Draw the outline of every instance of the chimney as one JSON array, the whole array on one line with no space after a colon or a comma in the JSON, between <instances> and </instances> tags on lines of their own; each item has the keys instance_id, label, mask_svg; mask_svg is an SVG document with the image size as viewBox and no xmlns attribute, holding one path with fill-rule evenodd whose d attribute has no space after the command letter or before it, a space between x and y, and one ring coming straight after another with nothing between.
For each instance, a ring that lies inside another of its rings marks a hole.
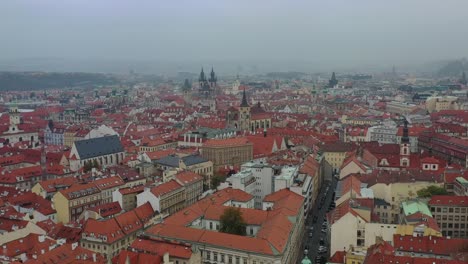
<instances>
[{"instance_id":1,"label":"chimney","mask_svg":"<svg viewBox=\"0 0 468 264\"><path fill-rule=\"evenodd\" d=\"M45 241L45 235L41 235L39 237L38 235L38 240L41 244L42 243Z\"/></svg>"},{"instance_id":2,"label":"chimney","mask_svg":"<svg viewBox=\"0 0 468 264\"><path fill-rule=\"evenodd\" d=\"M72 251L74 251L78 246L78 242L74 242L76 243L72 243L71 246Z\"/></svg>"},{"instance_id":3,"label":"chimney","mask_svg":"<svg viewBox=\"0 0 468 264\"><path fill-rule=\"evenodd\" d=\"M97 258L96 253L94 253L92 254L93 260L93 262L97 262L96 256Z\"/></svg>"}]
</instances>

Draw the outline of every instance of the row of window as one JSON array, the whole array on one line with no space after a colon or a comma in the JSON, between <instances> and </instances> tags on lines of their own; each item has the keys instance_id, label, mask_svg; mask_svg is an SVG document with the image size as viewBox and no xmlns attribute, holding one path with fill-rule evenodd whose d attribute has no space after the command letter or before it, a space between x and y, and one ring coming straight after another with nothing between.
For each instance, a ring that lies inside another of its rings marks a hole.
<instances>
[{"instance_id":1,"label":"row of window","mask_svg":"<svg viewBox=\"0 0 468 264\"><path fill-rule=\"evenodd\" d=\"M435 218L437 222L444 221L459 221L466 222L464 221L468 220L466 216L464 215L458 216L460 215L454 215L456 216L450 215L436 215Z\"/></svg>"},{"instance_id":2,"label":"row of window","mask_svg":"<svg viewBox=\"0 0 468 264\"><path fill-rule=\"evenodd\" d=\"M433 212L452 213L466 213L467 211L467 207L448 207L450 208L444 207L431 207L431 211Z\"/></svg>"},{"instance_id":3,"label":"row of window","mask_svg":"<svg viewBox=\"0 0 468 264\"><path fill-rule=\"evenodd\" d=\"M212 252L207 250L203 252L202 251L205 260L209 260L204 263L211 263L210 260L217 261L222 262L220 263L235 264L246 264L248 263L248 259L244 257L237 256L215 252ZM252 264L271 264L268 262L254 260L253 259Z\"/></svg>"}]
</instances>

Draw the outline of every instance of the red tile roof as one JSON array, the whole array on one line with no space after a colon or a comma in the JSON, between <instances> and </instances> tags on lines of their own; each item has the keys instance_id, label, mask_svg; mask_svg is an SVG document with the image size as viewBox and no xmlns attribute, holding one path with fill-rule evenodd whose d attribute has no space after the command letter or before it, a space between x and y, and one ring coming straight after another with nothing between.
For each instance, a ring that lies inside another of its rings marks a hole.
<instances>
[{"instance_id":1,"label":"red tile roof","mask_svg":"<svg viewBox=\"0 0 468 264\"><path fill-rule=\"evenodd\" d=\"M67 189L58 191L63 195L69 200L71 200L90 195L95 194L100 192L100 191L94 183L88 183L84 184L76 183Z\"/></svg>"},{"instance_id":2,"label":"red tile roof","mask_svg":"<svg viewBox=\"0 0 468 264\"><path fill-rule=\"evenodd\" d=\"M175 176L176 181L180 184L184 186L188 184L192 184L196 182L203 181L203 177L198 174L195 173L190 171L184 171L177 173Z\"/></svg>"},{"instance_id":3,"label":"red tile roof","mask_svg":"<svg viewBox=\"0 0 468 264\"><path fill-rule=\"evenodd\" d=\"M298 215L302 211L304 198L297 194L286 189L270 195L265 198L268 201L274 203L273 207L271 211L262 211L251 209L240 209L248 223L254 225L261 225L260 231L257 233L257 237L246 237L205 230L185 227L195 220L203 217L207 219L217 220L223 212L226 207L221 205L232 199L232 189L226 189L205 198L193 205L165 219L164 224L159 224L149 229L148 233L158 237L209 244L246 251L269 255L276 254L275 251L282 253L288 243L293 225L289 217Z\"/></svg>"},{"instance_id":4,"label":"red tile roof","mask_svg":"<svg viewBox=\"0 0 468 264\"><path fill-rule=\"evenodd\" d=\"M130 248L135 249L140 252L148 252L152 254L162 256L166 253L169 253L169 256L173 257L187 260L191 258L192 254L192 250L191 245L183 243L178 243L174 241L167 241L165 240L146 237L140 238L135 240L130 246Z\"/></svg>"},{"instance_id":5,"label":"red tile roof","mask_svg":"<svg viewBox=\"0 0 468 264\"><path fill-rule=\"evenodd\" d=\"M43 254L36 254L37 258L27 261L27 263L36 264L54 264L58 263L63 264L84 264L99 263L103 264L107 262L101 254L97 254L92 251L85 249L78 245L72 245L70 242L61 246L59 246ZM96 255L96 260L95 262L92 255Z\"/></svg>"},{"instance_id":6,"label":"red tile roof","mask_svg":"<svg viewBox=\"0 0 468 264\"><path fill-rule=\"evenodd\" d=\"M153 193L156 197L160 197L164 195L183 188L184 187L175 180L170 180L170 181L163 183L155 187L151 188L151 193Z\"/></svg>"},{"instance_id":7,"label":"red tile roof","mask_svg":"<svg viewBox=\"0 0 468 264\"><path fill-rule=\"evenodd\" d=\"M162 256L158 256L141 252L135 252L124 249L124 250L120 251L119 254L112 259L112 263L117 264L147 264L145 263L159 264L163 263L163 258Z\"/></svg>"},{"instance_id":8,"label":"red tile roof","mask_svg":"<svg viewBox=\"0 0 468 264\"><path fill-rule=\"evenodd\" d=\"M456 238L452 238L429 236L416 237L407 235L405 236L395 234L393 239L394 243L394 248L400 251L420 253L434 254L439 255L449 255L453 253L468 252L468 239Z\"/></svg>"},{"instance_id":9,"label":"red tile roof","mask_svg":"<svg viewBox=\"0 0 468 264\"><path fill-rule=\"evenodd\" d=\"M111 218L103 221L99 221L91 218L89 218L86 222L83 229L82 236L83 238L88 237L92 237L98 239L103 239L106 243L111 244L116 241L124 237L125 236L115 218Z\"/></svg>"},{"instance_id":10,"label":"red tile roof","mask_svg":"<svg viewBox=\"0 0 468 264\"><path fill-rule=\"evenodd\" d=\"M2 255L8 257L15 257L20 255L24 253L25 254L30 256L34 254L41 254L41 250L48 251L50 246L55 245L55 241L51 239L37 234L32 233L19 239L11 241L7 243L3 244ZM40 237L45 239L41 243Z\"/></svg>"},{"instance_id":11,"label":"red tile roof","mask_svg":"<svg viewBox=\"0 0 468 264\"><path fill-rule=\"evenodd\" d=\"M43 197L31 192L26 192L26 193L16 196L10 198L9 201L10 204L18 206L22 208L26 208L38 211L39 212L45 216L48 216L56 213L56 209L53 209L52 202L49 200L44 199Z\"/></svg>"},{"instance_id":12,"label":"red tile roof","mask_svg":"<svg viewBox=\"0 0 468 264\"><path fill-rule=\"evenodd\" d=\"M101 191L113 188L124 185L125 184L122 179L118 176L112 176L114 177L102 178L94 181L94 183Z\"/></svg>"},{"instance_id":13,"label":"red tile roof","mask_svg":"<svg viewBox=\"0 0 468 264\"><path fill-rule=\"evenodd\" d=\"M428 203L429 205L456 206L461 206L468 207L468 196L460 196L440 195L433 195Z\"/></svg>"},{"instance_id":14,"label":"red tile roof","mask_svg":"<svg viewBox=\"0 0 468 264\"><path fill-rule=\"evenodd\" d=\"M119 202L111 202L109 203L101 204L94 207L89 208L88 210L95 212L102 216L104 218L120 213L122 210L121 206L120 206Z\"/></svg>"},{"instance_id":15,"label":"red tile roof","mask_svg":"<svg viewBox=\"0 0 468 264\"><path fill-rule=\"evenodd\" d=\"M136 214L134 210L132 210L119 215L115 217L115 219L123 232L126 234L130 234L138 230L143 228L143 224L140 220Z\"/></svg>"},{"instance_id":16,"label":"red tile roof","mask_svg":"<svg viewBox=\"0 0 468 264\"><path fill-rule=\"evenodd\" d=\"M218 139L210 139L206 141L203 145L203 147L230 147L239 146L249 145L253 144L249 142L247 138L243 137L236 137L238 138Z\"/></svg>"},{"instance_id":17,"label":"red tile roof","mask_svg":"<svg viewBox=\"0 0 468 264\"><path fill-rule=\"evenodd\" d=\"M58 187L59 188L67 188L75 183L77 183L77 179L73 177L59 177L61 178L52 179L39 182L39 183L44 190L48 193L56 192Z\"/></svg>"}]
</instances>

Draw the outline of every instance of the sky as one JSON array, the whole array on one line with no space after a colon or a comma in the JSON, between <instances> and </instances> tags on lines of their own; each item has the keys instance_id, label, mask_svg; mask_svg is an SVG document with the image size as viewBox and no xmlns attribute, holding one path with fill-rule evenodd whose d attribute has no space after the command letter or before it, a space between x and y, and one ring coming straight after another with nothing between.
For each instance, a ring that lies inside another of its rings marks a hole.
<instances>
[{"instance_id":1,"label":"sky","mask_svg":"<svg viewBox=\"0 0 468 264\"><path fill-rule=\"evenodd\" d=\"M272 69L286 69L352 67L379 65L410 64L465 57L468 53L468 0L331 0L327 1L269 0L127 0L42 0L0 1L0 57L16 66L22 62L41 61L59 60L63 63L70 62L118 62L146 65L151 64L183 65L177 70L186 70L199 65L226 64L236 65L237 69L246 64L252 69L257 65L270 65Z\"/></svg>"}]
</instances>

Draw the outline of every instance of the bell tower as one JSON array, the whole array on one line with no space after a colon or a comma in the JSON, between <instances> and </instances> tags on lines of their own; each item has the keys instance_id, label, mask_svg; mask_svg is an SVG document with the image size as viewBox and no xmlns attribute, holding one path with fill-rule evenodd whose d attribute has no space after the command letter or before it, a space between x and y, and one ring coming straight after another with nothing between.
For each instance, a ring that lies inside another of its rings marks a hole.
<instances>
[{"instance_id":1,"label":"bell tower","mask_svg":"<svg viewBox=\"0 0 468 264\"><path fill-rule=\"evenodd\" d=\"M408 122L405 118L404 122L403 133L400 144L400 166L403 167L409 167L410 163L410 142L409 135Z\"/></svg>"},{"instance_id":2,"label":"bell tower","mask_svg":"<svg viewBox=\"0 0 468 264\"><path fill-rule=\"evenodd\" d=\"M250 111L251 109L247 101L245 89L244 87L243 94L243 95L239 111L239 129L242 130L246 131L250 130L250 119L251 119L250 115Z\"/></svg>"},{"instance_id":3,"label":"bell tower","mask_svg":"<svg viewBox=\"0 0 468 264\"><path fill-rule=\"evenodd\" d=\"M9 128L9 132L17 132L18 130L18 126L20 123L20 113L17 106L16 105L12 105L9 110L9 123L10 121Z\"/></svg>"}]
</instances>

